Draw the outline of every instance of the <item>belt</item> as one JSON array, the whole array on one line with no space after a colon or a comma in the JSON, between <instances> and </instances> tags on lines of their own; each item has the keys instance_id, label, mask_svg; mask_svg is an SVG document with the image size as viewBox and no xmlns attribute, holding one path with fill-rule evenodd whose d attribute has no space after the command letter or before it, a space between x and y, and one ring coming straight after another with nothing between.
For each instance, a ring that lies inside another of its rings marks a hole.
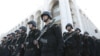
<instances>
[{"instance_id":1,"label":"belt","mask_svg":"<svg viewBox=\"0 0 100 56\"><path fill-rule=\"evenodd\" d=\"M33 50L35 48L28 48L25 50Z\"/></svg>"},{"instance_id":2,"label":"belt","mask_svg":"<svg viewBox=\"0 0 100 56\"><path fill-rule=\"evenodd\" d=\"M16 44L17 47L20 45Z\"/></svg>"}]
</instances>

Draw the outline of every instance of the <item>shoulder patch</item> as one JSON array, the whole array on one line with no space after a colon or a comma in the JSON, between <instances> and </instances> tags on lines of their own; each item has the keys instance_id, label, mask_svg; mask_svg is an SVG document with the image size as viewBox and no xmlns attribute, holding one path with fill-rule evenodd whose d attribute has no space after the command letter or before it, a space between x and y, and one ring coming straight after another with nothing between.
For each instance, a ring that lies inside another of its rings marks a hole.
<instances>
[{"instance_id":1,"label":"shoulder patch","mask_svg":"<svg viewBox=\"0 0 100 56\"><path fill-rule=\"evenodd\" d=\"M54 27L59 27L59 25L58 24L54 24Z\"/></svg>"},{"instance_id":2,"label":"shoulder patch","mask_svg":"<svg viewBox=\"0 0 100 56\"><path fill-rule=\"evenodd\" d=\"M38 35L38 31L37 33L34 34L37 35Z\"/></svg>"}]
</instances>

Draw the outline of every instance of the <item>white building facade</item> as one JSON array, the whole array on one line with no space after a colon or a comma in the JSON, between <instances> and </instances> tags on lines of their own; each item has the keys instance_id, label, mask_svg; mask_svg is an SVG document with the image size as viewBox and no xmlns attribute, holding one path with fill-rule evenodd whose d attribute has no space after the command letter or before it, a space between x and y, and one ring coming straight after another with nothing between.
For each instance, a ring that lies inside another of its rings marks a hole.
<instances>
[{"instance_id":1,"label":"white building facade","mask_svg":"<svg viewBox=\"0 0 100 56\"><path fill-rule=\"evenodd\" d=\"M65 26L69 23L71 23L73 25L74 29L76 28L80 28L82 31L82 33L86 31L90 33L91 37L93 35L97 37L98 38L100 38L100 33L96 27L88 18L87 16L86 18L86 16L78 7L75 0L45 0L45 4L43 8L44 9L40 9L33 15L32 15L20 24L13 29L8 32L9 33L13 32L21 26L26 26L28 28L27 24L27 22L30 22L28 21L33 20L37 22L37 28L39 29L43 29L41 28L45 25L44 24L41 19L41 17L40 17L43 11L47 11L51 12L52 17L54 18L52 19L56 19L56 22L54 22L60 25L62 29L62 33L66 31L65 28ZM29 29L28 30L27 32L28 34Z\"/></svg>"}]
</instances>

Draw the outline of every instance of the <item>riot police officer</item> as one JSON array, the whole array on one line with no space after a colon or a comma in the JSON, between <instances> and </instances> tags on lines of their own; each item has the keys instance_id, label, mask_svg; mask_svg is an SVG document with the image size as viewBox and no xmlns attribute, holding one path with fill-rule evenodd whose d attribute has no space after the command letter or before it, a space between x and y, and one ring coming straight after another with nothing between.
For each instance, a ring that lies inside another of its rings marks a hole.
<instances>
[{"instance_id":1,"label":"riot police officer","mask_svg":"<svg viewBox=\"0 0 100 56\"><path fill-rule=\"evenodd\" d=\"M65 48L64 49L65 51L64 52L65 56L81 56L80 51L81 46L80 35L81 29L80 31L77 27L76 31L73 31L73 27L69 22L66 26L66 30L69 31L65 33L67 34L64 34L63 38L65 43Z\"/></svg>"},{"instance_id":2,"label":"riot police officer","mask_svg":"<svg viewBox=\"0 0 100 56\"><path fill-rule=\"evenodd\" d=\"M20 32L21 31L17 30L15 32L15 49L13 53L13 56L18 56L19 55L20 47L20 41L23 41L19 39L21 38L21 36Z\"/></svg>"},{"instance_id":3,"label":"riot police officer","mask_svg":"<svg viewBox=\"0 0 100 56\"><path fill-rule=\"evenodd\" d=\"M28 24L30 29L29 34L27 38L27 39L26 43L27 41L26 46L25 55L23 56L39 56L40 52L39 54L39 48L36 46L40 43L36 43L37 41L36 40L40 33L40 30L36 29L36 22L35 21L32 21L28 22Z\"/></svg>"},{"instance_id":4,"label":"riot police officer","mask_svg":"<svg viewBox=\"0 0 100 56\"><path fill-rule=\"evenodd\" d=\"M44 11L41 16L42 21L45 23L45 27L44 25L43 29L47 28L47 29L43 35L42 35L40 39L41 45L41 56L62 56L63 48L64 45L62 37L62 33L59 25L55 24L52 25L52 24L51 20L52 20L51 14L47 11ZM52 26L50 27L51 24Z\"/></svg>"},{"instance_id":5,"label":"riot police officer","mask_svg":"<svg viewBox=\"0 0 100 56\"><path fill-rule=\"evenodd\" d=\"M14 42L15 38L15 33L11 33L9 36L8 46L9 52L10 54L8 55L12 56L13 52L15 49L15 40Z\"/></svg>"},{"instance_id":6,"label":"riot police officer","mask_svg":"<svg viewBox=\"0 0 100 56\"><path fill-rule=\"evenodd\" d=\"M27 36L26 31L27 33L27 28L24 26L22 26L19 28L21 36L19 42L20 40L20 53L19 51L20 55L19 53L20 56L24 56L25 50L25 44L24 46L25 40Z\"/></svg>"},{"instance_id":7,"label":"riot police officer","mask_svg":"<svg viewBox=\"0 0 100 56\"><path fill-rule=\"evenodd\" d=\"M88 37L89 48L90 56L96 56L96 49L95 51L96 47L95 49L95 43L93 37L89 36Z\"/></svg>"},{"instance_id":8,"label":"riot police officer","mask_svg":"<svg viewBox=\"0 0 100 56\"><path fill-rule=\"evenodd\" d=\"M78 49L80 56L82 56L82 52L83 48L82 50L83 46L83 39L82 41L83 37L83 34L81 34L81 30L78 28L76 28L75 31L76 32L78 33L79 39L78 37L79 41L79 45Z\"/></svg>"},{"instance_id":9,"label":"riot police officer","mask_svg":"<svg viewBox=\"0 0 100 56\"><path fill-rule=\"evenodd\" d=\"M83 42L83 46L82 50L83 52L82 51L82 56L90 56L89 43L88 39L89 35L89 33L88 32L84 32L83 39L82 38Z\"/></svg>"}]
</instances>

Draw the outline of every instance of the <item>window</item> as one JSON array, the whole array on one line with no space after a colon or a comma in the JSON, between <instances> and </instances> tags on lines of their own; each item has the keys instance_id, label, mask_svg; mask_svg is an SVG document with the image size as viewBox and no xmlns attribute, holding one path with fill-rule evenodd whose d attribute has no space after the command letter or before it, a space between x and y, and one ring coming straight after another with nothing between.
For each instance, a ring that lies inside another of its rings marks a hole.
<instances>
[{"instance_id":1,"label":"window","mask_svg":"<svg viewBox=\"0 0 100 56\"><path fill-rule=\"evenodd\" d=\"M98 33L98 31L99 30L95 29L95 33Z\"/></svg>"},{"instance_id":2,"label":"window","mask_svg":"<svg viewBox=\"0 0 100 56\"><path fill-rule=\"evenodd\" d=\"M27 22L28 24L28 19L27 20L26 18L25 23L28 28Z\"/></svg>"},{"instance_id":3,"label":"window","mask_svg":"<svg viewBox=\"0 0 100 56\"><path fill-rule=\"evenodd\" d=\"M34 16L32 14L30 17L30 20L33 20L34 18Z\"/></svg>"},{"instance_id":4,"label":"window","mask_svg":"<svg viewBox=\"0 0 100 56\"><path fill-rule=\"evenodd\" d=\"M59 3L60 2L56 2L53 7L52 10L52 14L54 19L56 19L56 22L61 22L60 12Z\"/></svg>"},{"instance_id":5,"label":"window","mask_svg":"<svg viewBox=\"0 0 100 56\"><path fill-rule=\"evenodd\" d=\"M40 26L41 22L40 15L37 19L37 28L40 29Z\"/></svg>"}]
</instances>

